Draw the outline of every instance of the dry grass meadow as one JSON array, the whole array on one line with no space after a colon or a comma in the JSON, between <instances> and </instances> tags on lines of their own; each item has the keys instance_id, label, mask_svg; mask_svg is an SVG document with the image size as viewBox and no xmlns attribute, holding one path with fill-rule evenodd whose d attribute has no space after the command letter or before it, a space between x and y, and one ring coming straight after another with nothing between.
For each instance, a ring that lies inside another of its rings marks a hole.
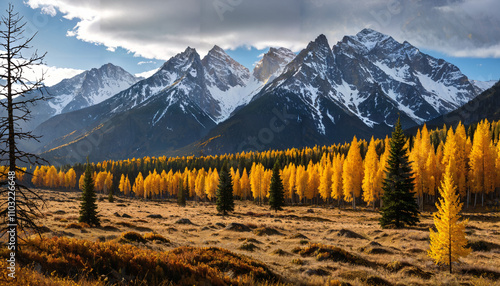
<instances>
[{"instance_id":1,"label":"dry grass meadow","mask_svg":"<svg viewBox=\"0 0 500 286\"><path fill-rule=\"evenodd\" d=\"M213 203L188 201L187 207L180 207L173 201L150 201L137 199L115 198L115 202L110 203L102 196L98 203L102 226L98 228L81 228L77 226L80 192L62 192L43 190L42 194L47 201L47 206L41 210L44 216L37 221L46 227L45 237L63 236L94 241L119 241L155 251L166 251L182 246L206 247L213 246L227 249L235 253L245 255L265 263L275 273L283 277L285 282L294 285L334 285L340 281L347 285L500 285L500 212L463 213L470 220L467 230L467 236L474 251L459 264L454 266L454 274L449 274L445 268L440 268L427 256L429 229L433 225L431 212L422 212L421 223L415 228L398 230L381 229L378 223L379 214L369 209L360 208L356 210L309 206L289 206L277 213L270 211L268 206L258 206L251 202L235 201L235 212L225 217L219 216ZM145 236L155 233L167 239L149 240L142 242L132 239L124 240L123 235L128 232L135 232Z\"/></svg>"}]
</instances>

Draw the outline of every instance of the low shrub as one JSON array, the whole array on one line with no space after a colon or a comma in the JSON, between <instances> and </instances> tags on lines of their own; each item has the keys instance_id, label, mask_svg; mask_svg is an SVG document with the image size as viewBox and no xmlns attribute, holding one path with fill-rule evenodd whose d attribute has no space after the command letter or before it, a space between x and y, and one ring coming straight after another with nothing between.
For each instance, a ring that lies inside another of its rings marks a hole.
<instances>
[{"instance_id":1,"label":"low shrub","mask_svg":"<svg viewBox=\"0 0 500 286\"><path fill-rule=\"evenodd\" d=\"M307 246L299 249L297 253L304 257L310 256L314 256L318 261L329 260L340 262L344 262L359 265L364 265L366 266L370 263L365 259L360 257L352 254L338 247L320 244L321 243L312 243Z\"/></svg>"},{"instance_id":2,"label":"low shrub","mask_svg":"<svg viewBox=\"0 0 500 286\"><path fill-rule=\"evenodd\" d=\"M27 260L40 265L45 274L55 275L61 277L75 277L76 280L82 277L88 277L94 280L104 275L122 283L136 285L131 281L141 281L141 285L159 285L166 282L175 285L254 285L261 281L269 281L269 284L281 281L280 277L272 272L265 264L246 256L238 255L227 250L215 247L181 247L168 251L155 251L141 248L127 244L122 244L110 241L104 242L94 242L64 237L42 238L38 237L28 241L22 249L21 255ZM143 237L130 232L123 235L127 237ZM220 270L231 271L234 275L229 276ZM2 252L2 260L7 257ZM41 285L35 283L31 285Z\"/></svg>"},{"instance_id":3,"label":"low shrub","mask_svg":"<svg viewBox=\"0 0 500 286\"><path fill-rule=\"evenodd\" d=\"M122 233L121 238L123 238L119 241L126 242L131 242L146 243L147 241L142 235L136 232L130 231L128 232Z\"/></svg>"},{"instance_id":4,"label":"low shrub","mask_svg":"<svg viewBox=\"0 0 500 286\"><path fill-rule=\"evenodd\" d=\"M147 233L143 236L145 240L152 241L156 240L165 243L170 243L170 240L166 238L159 234L150 232L152 233Z\"/></svg>"},{"instance_id":5,"label":"low shrub","mask_svg":"<svg viewBox=\"0 0 500 286\"><path fill-rule=\"evenodd\" d=\"M252 243L245 243L243 244L237 249L249 251L252 252L256 249L260 248L259 247Z\"/></svg>"},{"instance_id":6,"label":"low shrub","mask_svg":"<svg viewBox=\"0 0 500 286\"><path fill-rule=\"evenodd\" d=\"M78 223L71 223L65 226L65 228L70 229L68 228L79 229L89 228L90 226L89 224L82 222Z\"/></svg>"}]
</instances>

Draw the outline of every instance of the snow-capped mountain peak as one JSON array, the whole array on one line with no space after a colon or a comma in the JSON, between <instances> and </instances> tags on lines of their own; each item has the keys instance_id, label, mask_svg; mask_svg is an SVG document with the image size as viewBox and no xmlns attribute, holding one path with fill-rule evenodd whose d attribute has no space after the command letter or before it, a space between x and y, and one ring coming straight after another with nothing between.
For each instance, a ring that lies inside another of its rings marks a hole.
<instances>
[{"instance_id":1,"label":"snow-capped mountain peak","mask_svg":"<svg viewBox=\"0 0 500 286\"><path fill-rule=\"evenodd\" d=\"M370 51L376 46L386 40L392 38L389 36L381 33L371 29L367 28L366 28L361 31L351 38L357 41L366 47L367 50Z\"/></svg>"},{"instance_id":2,"label":"snow-capped mountain peak","mask_svg":"<svg viewBox=\"0 0 500 286\"><path fill-rule=\"evenodd\" d=\"M399 43L391 37L370 29L364 29L355 35L346 36L331 48L325 35L319 36L297 55L285 48L271 48L256 65L252 73L233 59L220 47L214 46L202 60L196 50L190 47L170 59L154 74L110 98L82 112L76 112L54 117L37 128L41 135L57 130L47 137L42 148L62 147L53 156L63 156L76 148L75 139L110 119L112 128L103 129L105 141L96 149L103 154L116 153L116 157L144 155L182 148L197 142L206 142L203 146L208 153L235 152L251 138L256 138L259 148L285 148L348 141L355 135L367 139L370 135L383 136L388 133L399 115L405 128L416 125L457 108L476 96L479 83L474 86L456 66L425 54L408 42ZM65 82L76 86L88 79L85 74ZM267 129L272 130L271 136L262 136Z\"/></svg>"},{"instance_id":3,"label":"snow-capped mountain peak","mask_svg":"<svg viewBox=\"0 0 500 286\"><path fill-rule=\"evenodd\" d=\"M239 86L246 86L245 82L250 78L250 73L248 69L234 60L222 49L216 45L209 52L203 59L202 63L206 71L208 83L211 86L217 86L221 91L226 91L232 87Z\"/></svg>"},{"instance_id":4,"label":"snow-capped mountain peak","mask_svg":"<svg viewBox=\"0 0 500 286\"><path fill-rule=\"evenodd\" d=\"M60 83L50 88L50 92L55 96L48 102L49 106L55 110L54 115L80 109L97 104L105 100L136 83L139 79L127 72L123 69L110 63L108 63L98 68L94 68L81 74L76 76L72 79L64 80Z\"/></svg>"},{"instance_id":5,"label":"snow-capped mountain peak","mask_svg":"<svg viewBox=\"0 0 500 286\"><path fill-rule=\"evenodd\" d=\"M400 112L404 115L404 123L408 126L418 124L461 106L477 94L465 75L455 66L422 53L408 42L399 43L391 37L370 29L365 29L354 36L346 36L330 50L326 37L321 35L308 45L287 67L283 74L266 87L265 93L280 90L297 94L310 109L320 133L324 134L323 120L328 117L322 109L322 98L333 102L345 111L356 116L370 127L379 124L391 125L394 116ZM385 107L382 111L376 107ZM379 113L385 114L382 118Z\"/></svg>"},{"instance_id":6,"label":"snow-capped mountain peak","mask_svg":"<svg viewBox=\"0 0 500 286\"><path fill-rule=\"evenodd\" d=\"M253 76L258 80L265 83L271 81L283 71L286 65L294 59L296 55L291 50L284 48L275 48L271 47L269 50L255 66L253 72Z\"/></svg>"}]
</instances>

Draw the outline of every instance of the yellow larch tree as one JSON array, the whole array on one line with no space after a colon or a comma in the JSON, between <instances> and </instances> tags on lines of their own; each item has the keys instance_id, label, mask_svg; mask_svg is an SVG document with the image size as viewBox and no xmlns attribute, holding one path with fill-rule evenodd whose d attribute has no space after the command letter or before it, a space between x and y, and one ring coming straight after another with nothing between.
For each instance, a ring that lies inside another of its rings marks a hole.
<instances>
[{"instance_id":1,"label":"yellow larch tree","mask_svg":"<svg viewBox=\"0 0 500 286\"><path fill-rule=\"evenodd\" d=\"M152 196L156 197L157 198L160 196L161 192L161 175L157 173L156 169L155 168L152 174L151 185L151 190Z\"/></svg>"},{"instance_id":2,"label":"yellow larch tree","mask_svg":"<svg viewBox=\"0 0 500 286\"><path fill-rule=\"evenodd\" d=\"M192 198L196 195L195 188L196 185L197 171L198 170L194 169L190 171L188 179L189 192L188 196Z\"/></svg>"},{"instance_id":3,"label":"yellow larch tree","mask_svg":"<svg viewBox=\"0 0 500 286\"><path fill-rule=\"evenodd\" d=\"M364 170L364 174L362 183L363 195L363 200L368 204L372 203L375 209L375 200L377 195L378 181L378 169L379 161L376 149L374 137L372 136L370 141L363 165Z\"/></svg>"},{"instance_id":4,"label":"yellow larch tree","mask_svg":"<svg viewBox=\"0 0 500 286\"><path fill-rule=\"evenodd\" d=\"M342 179L343 181L343 193L345 201L352 202L354 210L356 206L356 198L360 196L363 175L362 160L360 152L360 148L356 136L354 136L349 149L348 154L344 162Z\"/></svg>"},{"instance_id":5,"label":"yellow larch tree","mask_svg":"<svg viewBox=\"0 0 500 286\"><path fill-rule=\"evenodd\" d=\"M383 186L383 181L386 175L387 163L388 158L390 153L390 140L388 136L386 134L386 138L384 140L384 151L381 155L380 157L376 183L377 183L377 190L376 188L377 193L376 195L380 200L380 207L382 207L383 203L383 191L382 184Z\"/></svg>"},{"instance_id":6,"label":"yellow larch tree","mask_svg":"<svg viewBox=\"0 0 500 286\"><path fill-rule=\"evenodd\" d=\"M44 184L46 187L53 188L57 187L58 183L58 179L57 172L56 168L53 166L51 166L48 170L45 175Z\"/></svg>"},{"instance_id":7,"label":"yellow larch tree","mask_svg":"<svg viewBox=\"0 0 500 286\"><path fill-rule=\"evenodd\" d=\"M264 175L262 178L263 193L263 197L269 198L270 185L272 176L272 170L266 170L264 171ZM264 168L263 166L262 168Z\"/></svg>"},{"instance_id":8,"label":"yellow larch tree","mask_svg":"<svg viewBox=\"0 0 500 286\"><path fill-rule=\"evenodd\" d=\"M118 187L119 191L125 194L126 183L125 182L125 176L123 173L120 178L119 185Z\"/></svg>"},{"instance_id":9,"label":"yellow larch tree","mask_svg":"<svg viewBox=\"0 0 500 286\"><path fill-rule=\"evenodd\" d=\"M79 189L83 191L83 188L85 175L84 173L80 176L79 181Z\"/></svg>"},{"instance_id":10,"label":"yellow larch tree","mask_svg":"<svg viewBox=\"0 0 500 286\"><path fill-rule=\"evenodd\" d=\"M136 196L139 197L144 197L144 180L143 176L141 172L139 172L134 182L132 189Z\"/></svg>"},{"instance_id":11,"label":"yellow larch tree","mask_svg":"<svg viewBox=\"0 0 500 286\"><path fill-rule=\"evenodd\" d=\"M446 170L448 166L448 165L453 164L452 168L450 169L452 178L455 185L458 180L456 164L457 161L456 158L458 150L457 147L457 143L456 139L455 134L451 126L447 132L446 138L446 142L444 143L443 152L442 164L444 169Z\"/></svg>"},{"instance_id":12,"label":"yellow larch tree","mask_svg":"<svg viewBox=\"0 0 500 286\"><path fill-rule=\"evenodd\" d=\"M65 183L65 187L69 189L74 189L76 185L76 174L73 168L70 168L66 174Z\"/></svg>"},{"instance_id":13,"label":"yellow larch tree","mask_svg":"<svg viewBox=\"0 0 500 286\"><path fill-rule=\"evenodd\" d=\"M215 198L217 188L219 180L219 176L217 170L218 169L215 169L207 175L207 178L205 184L205 191L208 199L211 200L214 198Z\"/></svg>"},{"instance_id":14,"label":"yellow larch tree","mask_svg":"<svg viewBox=\"0 0 500 286\"><path fill-rule=\"evenodd\" d=\"M107 177L107 172L101 171L98 173L97 174L95 180L95 188L96 192L102 192L104 191L105 181Z\"/></svg>"},{"instance_id":15,"label":"yellow larch tree","mask_svg":"<svg viewBox=\"0 0 500 286\"><path fill-rule=\"evenodd\" d=\"M131 192L131 185L130 181L128 177L128 174L125 178L125 180L124 191L123 191L125 196L129 196Z\"/></svg>"},{"instance_id":16,"label":"yellow larch tree","mask_svg":"<svg viewBox=\"0 0 500 286\"><path fill-rule=\"evenodd\" d=\"M174 194L174 174L172 170L171 168L167 174L166 179L167 177L166 183L167 181L166 189L167 187L166 192L169 194L167 195L173 196ZM203 191L204 193L204 190Z\"/></svg>"},{"instance_id":17,"label":"yellow larch tree","mask_svg":"<svg viewBox=\"0 0 500 286\"><path fill-rule=\"evenodd\" d=\"M239 169L236 169L235 172L231 166L232 179L233 181L233 194L241 199L242 197L241 187L240 178L240 174Z\"/></svg>"},{"instance_id":18,"label":"yellow larch tree","mask_svg":"<svg viewBox=\"0 0 500 286\"><path fill-rule=\"evenodd\" d=\"M455 175L457 176L455 180L459 193L463 199L468 195L467 194L467 187L468 171L469 157L468 155L472 146L470 141L467 137L464 125L460 121L455 131L455 138L457 150L455 158L456 164L456 170Z\"/></svg>"},{"instance_id":19,"label":"yellow larch tree","mask_svg":"<svg viewBox=\"0 0 500 286\"><path fill-rule=\"evenodd\" d=\"M448 265L450 273L452 272L452 262L458 262L460 257L466 256L470 253L470 249L466 247L467 245L467 240L465 236L465 227L469 220L459 221L461 217L459 214L463 205L460 201L460 196L457 191L453 178L451 169L454 164L448 164L442 183L439 190L441 197L436 205L438 210L433 215L436 232L431 228L430 231L430 248L427 254L438 264Z\"/></svg>"},{"instance_id":20,"label":"yellow larch tree","mask_svg":"<svg viewBox=\"0 0 500 286\"><path fill-rule=\"evenodd\" d=\"M434 197L436 194L437 189L436 178L437 176L436 155L433 148L429 150L425 166L424 173L425 180L424 189L425 193L429 195Z\"/></svg>"},{"instance_id":21,"label":"yellow larch tree","mask_svg":"<svg viewBox=\"0 0 500 286\"><path fill-rule=\"evenodd\" d=\"M198 172L195 184L195 192L198 199L204 199L205 197L205 181L206 173L204 169L205 168L203 168L198 171Z\"/></svg>"},{"instance_id":22,"label":"yellow larch tree","mask_svg":"<svg viewBox=\"0 0 500 286\"><path fill-rule=\"evenodd\" d=\"M289 165L289 173L290 173L288 181L288 189L284 190L286 191L286 197L290 199L290 200L293 205L293 200L296 188L296 168L295 164L291 163Z\"/></svg>"},{"instance_id":23,"label":"yellow larch tree","mask_svg":"<svg viewBox=\"0 0 500 286\"><path fill-rule=\"evenodd\" d=\"M152 179L151 172L149 172L149 173L144 179L143 186L144 184L144 193L143 195L145 199L147 199L151 197L151 184Z\"/></svg>"},{"instance_id":24,"label":"yellow larch tree","mask_svg":"<svg viewBox=\"0 0 500 286\"><path fill-rule=\"evenodd\" d=\"M320 176L318 172L318 164L313 164L312 160L311 160L308 165L307 169L308 177L307 189L306 194L306 198L312 201L312 200L318 196L318 191L320 183Z\"/></svg>"},{"instance_id":25,"label":"yellow larch tree","mask_svg":"<svg viewBox=\"0 0 500 286\"><path fill-rule=\"evenodd\" d=\"M250 182L246 168L244 168L240 179L240 183L241 193L243 198L246 199L250 196L251 191L251 187Z\"/></svg>"},{"instance_id":26,"label":"yellow larch tree","mask_svg":"<svg viewBox=\"0 0 500 286\"><path fill-rule=\"evenodd\" d=\"M332 178L332 198L337 200L339 207L343 198L343 178L342 180L343 174L343 165L345 160L345 156L340 154L336 154L333 159Z\"/></svg>"},{"instance_id":27,"label":"yellow larch tree","mask_svg":"<svg viewBox=\"0 0 500 286\"><path fill-rule=\"evenodd\" d=\"M409 158L412 168L414 180L414 191L418 199L418 203L421 210L423 210L424 200L423 202L426 187L425 174L425 170L428 154L431 148L430 139L429 133L425 124L424 125L421 132L419 129L416 136L415 135L414 145L410 153Z\"/></svg>"},{"instance_id":28,"label":"yellow larch tree","mask_svg":"<svg viewBox=\"0 0 500 286\"><path fill-rule=\"evenodd\" d=\"M160 196L163 197L167 195L168 185L168 181L167 174L165 170L162 170L162 171L160 175Z\"/></svg>"},{"instance_id":29,"label":"yellow larch tree","mask_svg":"<svg viewBox=\"0 0 500 286\"><path fill-rule=\"evenodd\" d=\"M423 177L422 174L423 166L419 163L421 163L420 157L421 133L419 128L416 135L414 138L413 147L409 153L409 157L410 164L412 168L412 175L414 179L414 186L413 190L417 198L418 203L420 208L424 207L421 200L420 200L423 193L424 184L422 184Z\"/></svg>"},{"instance_id":30,"label":"yellow larch tree","mask_svg":"<svg viewBox=\"0 0 500 286\"><path fill-rule=\"evenodd\" d=\"M60 188L65 186L66 177L65 175L65 171L64 173L61 169L58 173L57 178L57 187L61 187Z\"/></svg>"},{"instance_id":31,"label":"yellow larch tree","mask_svg":"<svg viewBox=\"0 0 500 286\"><path fill-rule=\"evenodd\" d=\"M104 183L104 191L109 193L111 191L112 187L113 179L113 174L112 176L111 172L107 172L107 174Z\"/></svg>"},{"instance_id":32,"label":"yellow larch tree","mask_svg":"<svg viewBox=\"0 0 500 286\"><path fill-rule=\"evenodd\" d=\"M261 204L265 194L264 193L263 179L265 174L265 172L264 168L262 164L257 164L254 162L250 171L250 175L249 179L250 179L251 190L254 200L258 199L259 203L260 204Z\"/></svg>"},{"instance_id":33,"label":"yellow larch tree","mask_svg":"<svg viewBox=\"0 0 500 286\"><path fill-rule=\"evenodd\" d=\"M290 165L291 164L287 165L281 170L280 171L280 176L282 180L284 196L285 199L289 199L289 193L286 191L289 189L290 169Z\"/></svg>"},{"instance_id":34,"label":"yellow larch tree","mask_svg":"<svg viewBox=\"0 0 500 286\"><path fill-rule=\"evenodd\" d=\"M484 207L484 195L493 191L495 186L495 171L496 151L491 139L490 124L487 120L484 120L478 124L476 131L474 133L472 149L470 155L470 168L471 184L472 190L475 194L475 200L474 205L476 205L477 199L477 194L481 194L482 204Z\"/></svg>"},{"instance_id":35,"label":"yellow larch tree","mask_svg":"<svg viewBox=\"0 0 500 286\"><path fill-rule=\"evenodd\" d=\"M328 203L329 202L331 197L332 179L332 173L333 175L331 161L327 159L322 168L321 173L319 188L319 193L321 197L324 201Z\"/></svg>"},{"instance_id":36,"label":"yellow larch tree","mask_svg":"<svg viewBox=\"0 0 500 286\"><path fill-rule=\"evenodd\" d=\"M496 152L497 153L496 158L495 166L496 172L495 170L496 176L496 188L500 188L500 143L497 143Z\"/></svg>"},{"instance_id":37,"label":"yellow larch tree","mask_svg":"<svg viewBox=\"0 0 500 286\"><path fill-rule=\"evenodd\" d=\"M36 166L35 170L33 171L32 182L33 183L35 187L41 187L42 185L43 180L43 176L41 176L41 171L39 167L40 166Z\"/></svg>"},{"instance_id":38,"label":"yellow larch tree","mask_svg":"<svg viewBox=\"0 0 500 286\"><path fill-rule=\"evenodd\" d=\"M445 169L443 164L442 163L444 155L444 143L442 142L441 141L437 148L435 160L436 160L435 176L436 192L439 185L439 184L442 180Z\"/></svg>"},{"instance_id":39,"label":"yellow larch tree","mask_svg":"<svg viewBox=\"0 0 500 286\"><path fill-rule=\"evenodd\" d=\"M182 176L180 172L178 171L177 171L173 174L171 182L172 187L172 191L171 195L176 197L179 191L179 181L182 181Z\"/></svg>"},{"instance_id":40,"label":"yellow larch tree","mask_svg":"<svg viewBox=\"0 0 500 286\"><path fill-rule=\"evenodd\" d=\"M305 196L307 191L307 185L309 181L308 174L305 167L301 165L297 167L296 174L296 179L295 186L296 192L299 197L299 200L302 201L302 200Z\"/></svg>"}]
</instances>

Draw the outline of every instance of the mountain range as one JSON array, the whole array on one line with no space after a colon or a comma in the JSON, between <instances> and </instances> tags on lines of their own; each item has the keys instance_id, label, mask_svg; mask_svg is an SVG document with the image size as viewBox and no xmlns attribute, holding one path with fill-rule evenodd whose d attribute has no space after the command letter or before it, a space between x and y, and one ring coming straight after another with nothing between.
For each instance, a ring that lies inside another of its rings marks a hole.
<instances>
[{"instance_id":1,"label":"mountain range","mask_svg":"<svg viewBox=\"0 0 500 286\"><path fill-rule=\"evenodd\" d=\"M455 66L443 60L429 56L407 42L399 43L391 37L369 29L365 29L353 36L346 36L331 48L325 35L320 35L298 54L284 48L271 48L256 65L252 73L215 45L202 59L195 49L189 48L169 60L150 78L138 79L125 72L115 78L116 86L109 80L102 80L109 86L114 86L121 91L113 92L80 93L67 89L58 93L58 100L48 105L53 109L33 132L44 136L39 144L29 148L60 164L79 162L89 154L92 160L120 159L133 157L196 153L211 154L253 150L280 149L350 141L354 135L366 139L373 135L382 136L388 133L399 115L405 128L416 126L457 109L473 99L485 89L489 87L489 83L471 81ZM79 75L65 82L80 83L83 78ZM99 86L97 80L84 85L90 87ZM109 64L94 72L109 69Z\"/></svg>"},{"instance_id":2,"label":"mountain range","mask_svg":"<svg viewBox=\"0 0 500 286\"><path fill-rule=\"evenodd\" d=\"M30 106L31 120L19 122L21 128L28 130L32 130L41 123L56 115L77 110L97 104L111 97L117 93L128 88L133 84L143 79L136 77L119 67L109 63L99 68L95 68L81 73L71 78L63 80L55 85L41 89L26 95L24 98L19 97L13 100L14 102L42 96L47 100L38 101L35 105ZM0 115L3 111L4 110L0 110Z\"/></svg>"}]
</instances>

